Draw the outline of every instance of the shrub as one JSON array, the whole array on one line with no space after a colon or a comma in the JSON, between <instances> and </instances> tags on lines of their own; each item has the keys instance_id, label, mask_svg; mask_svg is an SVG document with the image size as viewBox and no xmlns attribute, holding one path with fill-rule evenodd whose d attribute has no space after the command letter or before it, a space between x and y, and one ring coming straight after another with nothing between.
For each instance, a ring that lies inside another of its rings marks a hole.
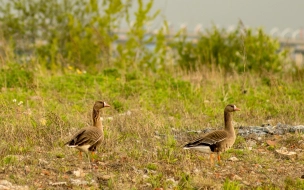
<instances>
[{"instance_id":1,"label":"shrub","mask_svg":"<svg viewBox=\"0 0 304 190\"><path fill-rule=\"evenodd\" d=\"M23 88L31 87L33 87L32 86L34 82L34 73L25 66L27 65L23 65L15 63L13 64L9 64L1 68L0 69L0 88L4 87L6 88L25 87Z\"/></svg>"},{"instance_id":2,"label":"shrub","mask_svg":"<svg viewBox=\"0 0 304 190\"><path fill-rule=\"evenodd\" d=\"M252 29L242 29L241 24L232 32L228 32L224 29L219 29L214 27L210 30L207 29L205 33L201 33L198 38L197 43L194 44L193 42L188 40L186 35L181 32L178 36L177 42L171 44L171 46L177 50L179 57L178 62L181 67L186 70L196 70L203 65L217 64L227 71L231 71L235 70L240 72L245 70L260 71L281 71L283 67L283 61L287 55L287 51L279 51L280 47L279 42L268 35L261 29L254 30Z\"/></svg>"}]
</instances>

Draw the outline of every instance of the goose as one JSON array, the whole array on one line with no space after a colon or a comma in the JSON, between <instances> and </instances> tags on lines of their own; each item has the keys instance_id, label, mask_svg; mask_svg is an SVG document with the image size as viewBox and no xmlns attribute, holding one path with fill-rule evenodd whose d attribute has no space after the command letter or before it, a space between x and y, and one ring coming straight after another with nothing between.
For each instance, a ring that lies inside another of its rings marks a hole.
<instances>
[{"instance_id":1,"label":"goose","mask_svg":"<svg viewBox=\"0 0 304 190\"><path fill-rule=\"evenodd\" d=\"M68 147L75 148L79 150L79 155L81 159L82 157L82 152L85 152L86 154L90 151L93 157L94 153L100 145L103 140L104 137L103 126L100 119L100 110L105 107L110 107L110 105L103 101L96 101L93 107L92 118L93 122L93 126L86 127L79 130L69 141L64 144L68 146ZM93 158L92 156L92 161L94 161Z\"/></svg>"},{"instance_id":2,"label":"goose","mask_svg":"<svg viewBox=\"0 0 304 190\"><path fill-rule=\"evenodd\" d=\"M217 154L218 161L220 164L220 153L227 150L232 147L235 141L236 137L233 125L232 124L232 113L236 111L240 111L241 110L234 105L230 104L225 107L224 112L224 121L225 125L224 130L219 130L213 131L202 136L184 145L184 149L192 149L205 153L209 153L210 155L210 161L211 167L213 164L213 153L216 152Z\"/></svg>"}]
</instances>

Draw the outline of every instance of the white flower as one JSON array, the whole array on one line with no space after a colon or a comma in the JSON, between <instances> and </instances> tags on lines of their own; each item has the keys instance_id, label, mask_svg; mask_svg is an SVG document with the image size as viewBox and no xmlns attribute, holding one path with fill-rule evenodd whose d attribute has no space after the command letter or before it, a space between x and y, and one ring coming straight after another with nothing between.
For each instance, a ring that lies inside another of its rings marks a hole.
<instances>
[{"instance_id":1,"label":"white flower","mask_svg":"<svg viewBox=\"0 0 304 190\"><path fill-rule=\"evenodd\" d=\"M17 102L17 100L15 99L11 100L14 102Z\"/></svg>"},{"instance_id":2,"label":"white flower","mask_svg":"<svg viewBox=\"0 0 304 190\"><path fill-rule=\"evenodd\" d=\"M20 101L18 104L18 106L23 104L23 101Z\"/></svg>"}]
</instances>

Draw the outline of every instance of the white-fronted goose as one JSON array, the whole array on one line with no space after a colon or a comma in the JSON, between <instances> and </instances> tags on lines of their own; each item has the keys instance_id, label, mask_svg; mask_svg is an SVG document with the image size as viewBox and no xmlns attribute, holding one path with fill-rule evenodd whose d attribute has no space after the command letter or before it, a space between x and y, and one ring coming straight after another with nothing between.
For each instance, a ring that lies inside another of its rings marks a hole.
<instances>
[{"instance_id":1,"label":"white-fronted goose","mask_svg":"<svg viewBox=\"0 0 304 190\"><path fill-rule=\"evenodd\" d=\"M234 105L229 104L225 107L224 112L224 120L225 126L224 130L218 130L205 134L201 137L191 142L190 142L184 146L184 149L192 149L197 150L204 153L210 153L210 160L212 166L213 164L213 152L216 152L218 157L218 161L220 162L220 152L226 151L227 150L232 147L235 141L236 137L233 125L232 124L232 112L236 111L240 111L241 110Z\"/></svg>"},{"instance_id":2,"label":"white-fronted goose","mask_svg":"<svg viewBox=\"0 0 304 190\"><path fill-rule=\"evenodd\" d=\"M111 107L106 102L102 101L96 101L93 107L92 118L93 122L93 126L86 127L81 129L72 137L70 141L69 141L64 144L70 147L79 149L79 154L82 159L82 152L88 153L89 151L92 152L92 156L96 150L103 140L104 137L103 126L100 119L100 109L104 108L105 107Z\"/></svg>"}]
</instances>

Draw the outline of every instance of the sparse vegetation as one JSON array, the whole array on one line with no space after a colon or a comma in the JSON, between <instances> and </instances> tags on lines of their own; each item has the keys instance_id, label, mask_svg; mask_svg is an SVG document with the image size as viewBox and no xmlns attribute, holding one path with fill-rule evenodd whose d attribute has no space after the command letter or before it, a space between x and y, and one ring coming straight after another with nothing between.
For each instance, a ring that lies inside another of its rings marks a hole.
<instances>
[{"instance_id":1,"label":"sparse vegetation","mask_svg":"<svg viewBox=\"0 0 304 190\"><path fill-rule=\"evenodd\" d=\"M235 127L248 126L279 122L294 125L304 123L304 106L302 93L304 89L303 70L292 66L286 59L286 52L277 53L277 42L259 30L256 35L251 28L242 34L237 31L226 36L225 31L219 31L214 28L200 37L196 46L188 42L181 30L172 40L165 37L168 32L166 22L157 34L146 37L145 23L157 17L157 12L150 14L153 0L146 4L140 0L135 22L131 25L129 7L132 2L108 1L96 5L97 1L77 0L75 5L69 1L62 1L68 8L66 13L59 2L51 1L42 5L37 1L27 2L17 0L8 2L11 6L2 6L0 18L2 41L0 49L0 129L1 133L0 146L0 177L18 185L28 185L31 189L44 188L58 188L143 189L261 189L303 189L303 152L294 160L284 160L275 156L274 148L282 146L292 149L303 148L304 135L300 133L278 138L276 147L268 146L263 138L249 149L245 138L239 136L233 149L222 154L223 164L210 167L208 156L197 152L190 152L181 148L185 142L197 136L196 131L208 128L221 128L223 121L223 108L229 103L234 103L243 110L234 115ZM63 147L64 142L78 129L91 124L91 108L95 100L105 100L111 105L111 109L103 110L102 116L105 129L105 140L96 157L95 165L89 167L87 159L79 160L76 151ZM117 37L114 31L123 18L130 25L127 42L113 45ZM51 15L52 26L42 24L46 15ZM157 45L153 50L146 47L151 41ZM239 161L233 162L227 160L232 156L238 157ZM47 40L46 44L33 45L42 39ZM18 15L11 15L13 9L18 9ZM20 40L26 45L21 47L16 45ZM36 15L41 15L40 21L35 22ZM46 32L41 36L37 33L40 29ZM84 184L77 185L73 180L79 181ZM293 69L284 69L287 64ZM57 12L52 9L58 7Z\"/></svg>"}]
</instances>

